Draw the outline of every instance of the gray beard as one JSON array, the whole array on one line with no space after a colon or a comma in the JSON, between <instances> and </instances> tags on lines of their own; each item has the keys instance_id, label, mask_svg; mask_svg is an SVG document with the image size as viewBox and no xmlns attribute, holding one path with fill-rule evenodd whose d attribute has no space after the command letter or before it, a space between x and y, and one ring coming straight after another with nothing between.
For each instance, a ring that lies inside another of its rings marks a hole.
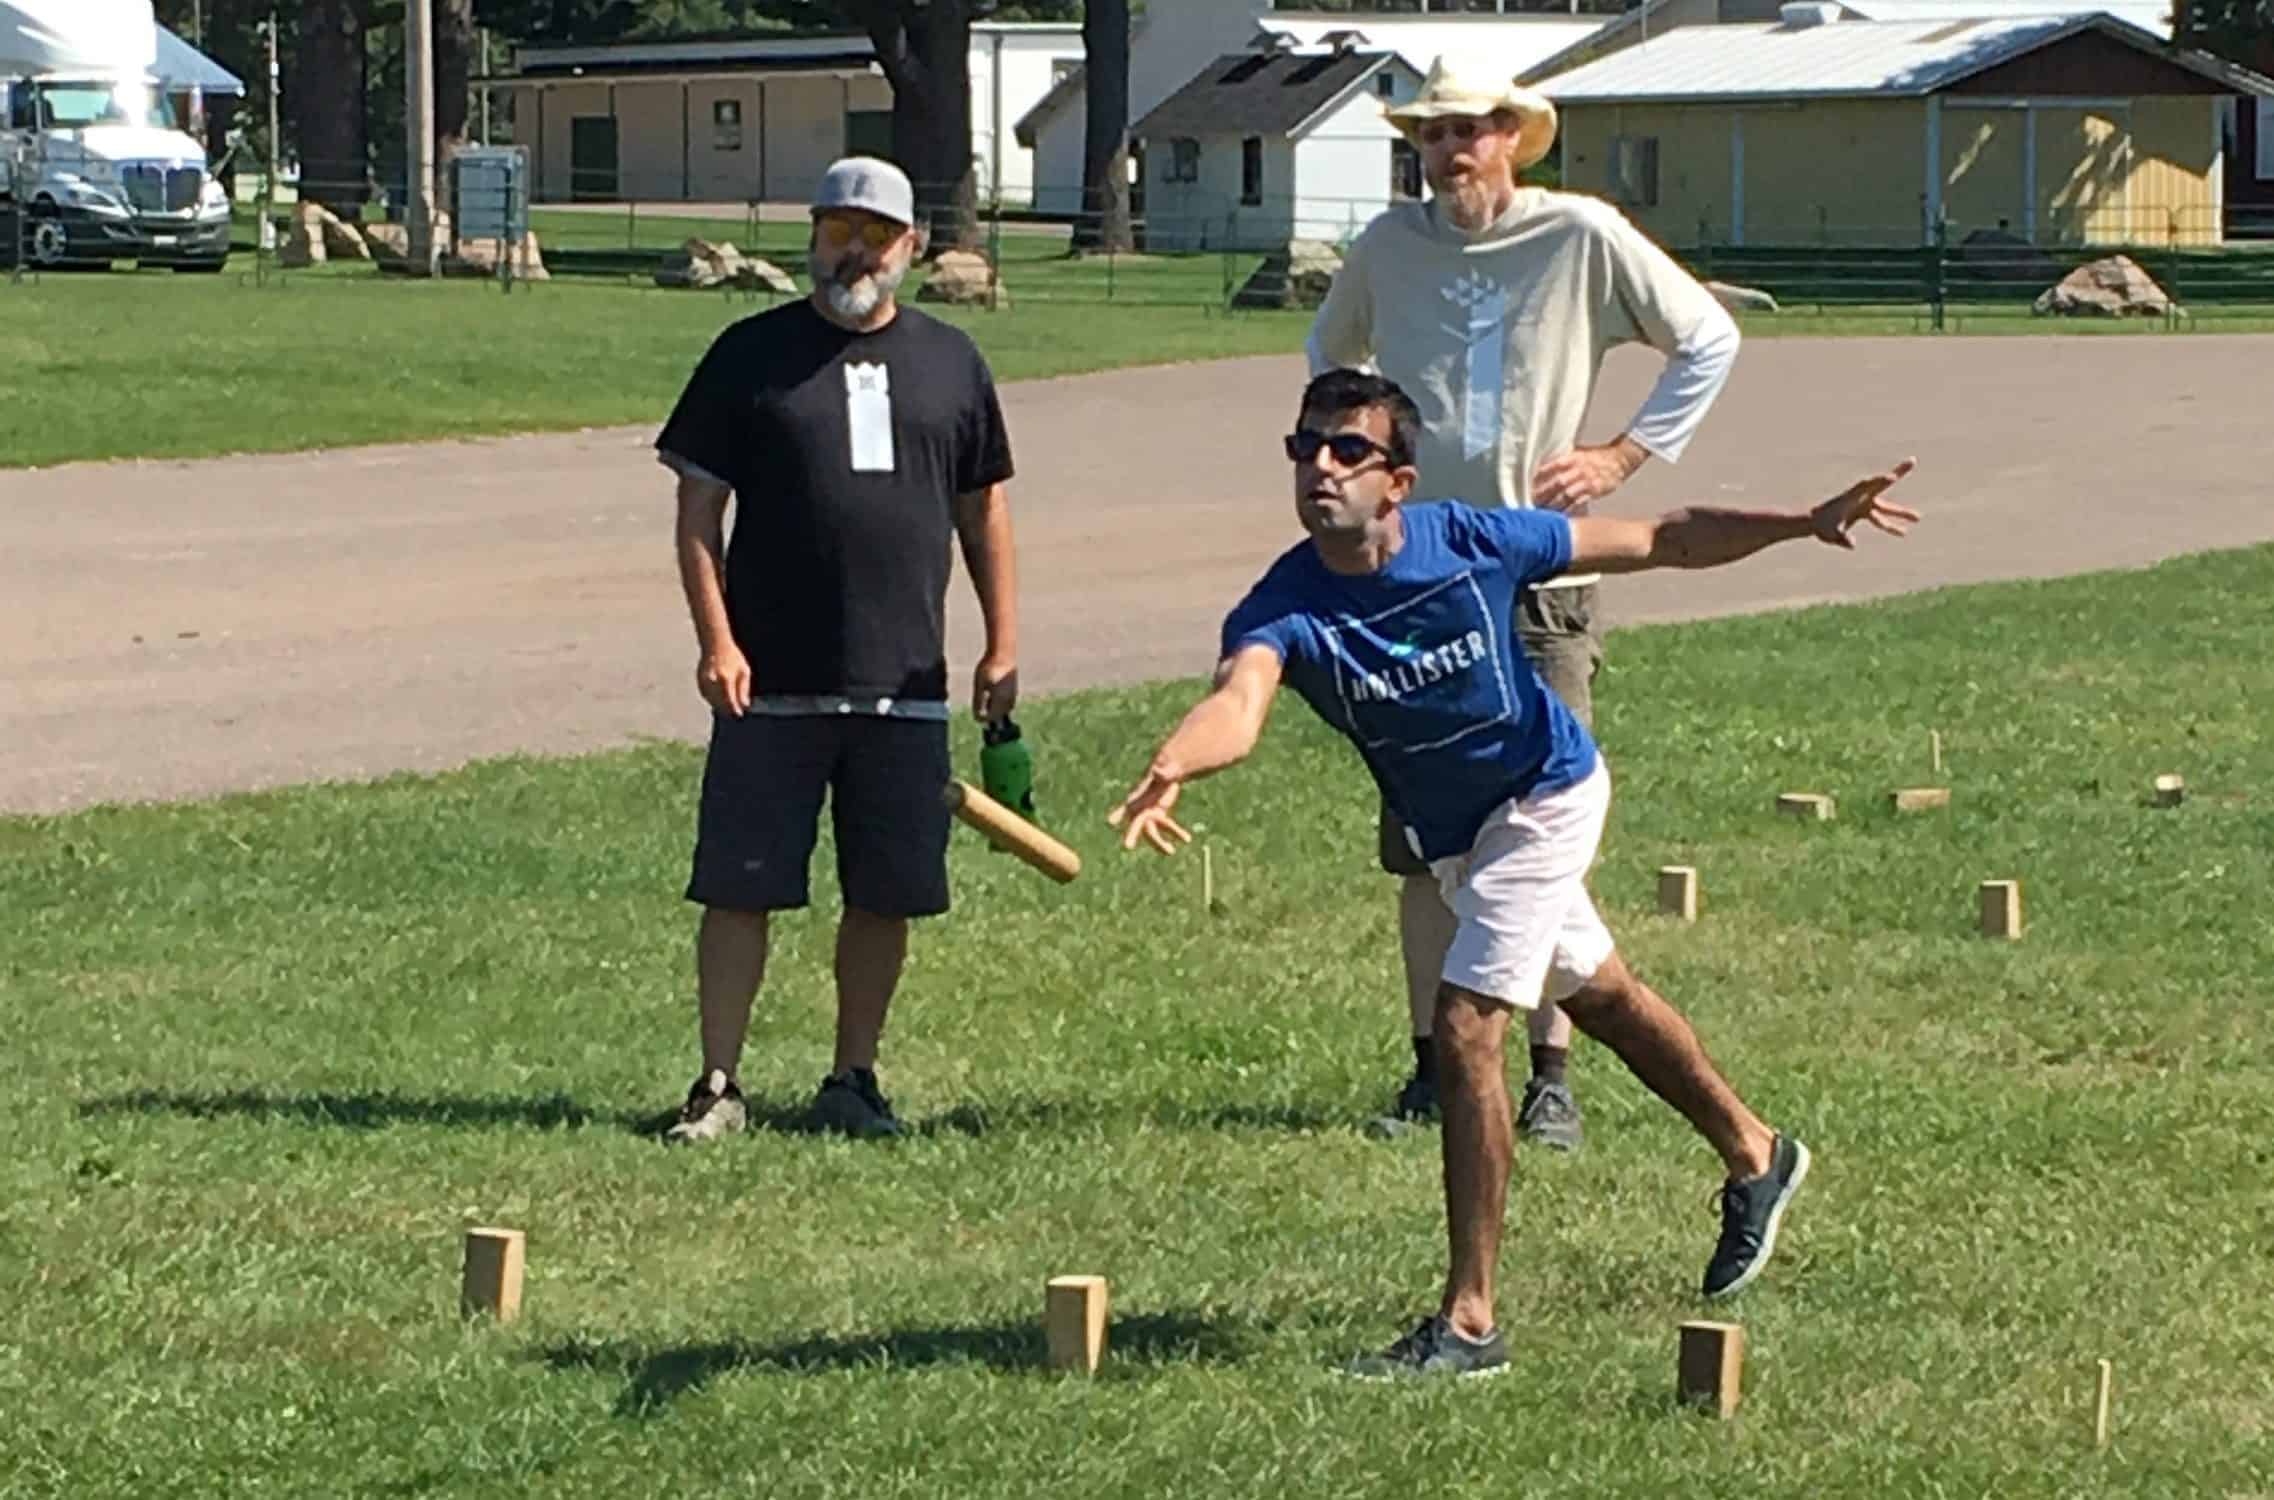
<instances>
[{"instance_id":1,"label":"gray beard","mask_svg":"<svg viewBox=\"0 0 2274 1500\"><path fill-rule=\"evenodd\" d=\"M848 321L865 321L890 297L895 295L906 274L904 267L894 271L876 271L849 284L830 278L814 277L830 310Z\"/></svg>"}]
</instances>

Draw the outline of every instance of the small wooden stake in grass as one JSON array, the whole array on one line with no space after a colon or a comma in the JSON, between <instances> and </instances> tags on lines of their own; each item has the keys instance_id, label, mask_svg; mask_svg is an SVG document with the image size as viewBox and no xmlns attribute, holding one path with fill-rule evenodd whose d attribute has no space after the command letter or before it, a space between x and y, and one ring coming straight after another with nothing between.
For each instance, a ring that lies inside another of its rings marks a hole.
<instances>
[{"instance_id":1,"label":"small wooden stake in grass","mask_svg":"<svg viewBox=\"0 0 2274 1500\"><path fill-rule=\"evenodd\" d=\"M1939 776L1943 769L1942 754L1942 744L1939 731L1930 731L1930 749L1931 769Z\"/></svg>"},{"instance_id":2,"label":"small wooden stake in grass","mask_svg":"<svg viewBox=\"0 0 2274 1500\"><path fill-rule=\"evenodd\" d=\"M2096 1447L2105 1447L2108 1440L2112 1386L2112 1364L2107 1358L2097 1360L2097 1387L2095 1408L2094 1435Z\"/></svg>"},{"instance_id":3,"label":"small wooden stake in grass","mask_svg":"<svg viewBox=\"0 0 2274 1500\"><path fill-rule=\"evenodd\" d=\"M1980 922L1983 936L2003 940L2019 940L2023 926L2020 882L2012 880L1992 880L1983 882L1980 888Z\"/></svg>"},{"instance_id":4,"label":"small wooden stake in grass","mask_svg":"<svg viewBox=\"0 0 2274 1500\"><path fill-rule=\"evenodd\" d=\"M1108 1297L1106 1278L1096 1275L1075 1275L1053 1278L1046 1285L1046 1333L1050 1367L1094 1374L1103 1356L1106 1340Z\"/></svg>"},{"instance_id":5,"label":"small wooden stake in grass","mask_svg":"<svg viewBox=\"0 0 2274 1500\"><path fill-rule=\"evenodd\" d=\"M513 1321L520 1312L525 1254L525 1235L520 1230L475 1227L466 1233L461 1305L464 1316L491 1315L501 1322Z\"/></svg>"},{"instance_id":6,"label":"small wooden stake in grass","mask_svg":"<svg viewBox=\"0 0 2274 1500\"><path fill-rule=\"evenodd\" d=\"M1829 795L1805 793L1785 793L1777 797L1776 808L1781 813L1806 820L1830 820L1835 817L1835 800Z\"/></svg>"},{"instance_id":7,"label":"small wooden stake in grass","mask_svg":"<svg viewBox=\"0 0 2274 1500\"><path fill-rule=\"evenodd\" d=\"M1695 868L1686 866L1664 866L1658 873L1658 901L1660 911L1686 922L1695 922L1698 912L1698 880Z\"/></svg>"},{"instance_id":8,"label":"small wooden stake in grass","mask_svg":"<svg viewBox=\"0 0 2274 1500\"><path fill-rule=\"evenodd\" d=\"M2184 780L2180 775L2168 773L2156 776L2154 783L2154 801L2156 806L2162 808L2178 807L2185 799Z\"/></svg>"},{"instance_id":9,"label":"small wooden stake in grass","mask_svg":"<svg viewBox=\"0 0 2274 1500\"><path fill-rule=\"evenodd\" d=\"M1942 808L1950 805L1951 793L1948 788L1912 788L1895 790L1890 795L1892 807L1897 813L1914 812Z\"/></svg>"},{"instance_id":10,"label":"small wooden stake in grass","mask_svg":"<svg viewBox=\"0 0 2274 1500\"><path fill-rule=\"evenodd\" d=\"M1741 1325L1693 1320L1679 1325L1678 1392L1682 1404L1702 1407L1725 1419L1734 1414L1741 1399L1744 1335Z\"/></svg>"},{"instance_id":11,"label":"small wooden stake in grass","mask_svg":"<svg viewBox=\"0 0 2274 1500\"><path fill-rule=\"evenodd\" d=\"M1212 857L1212 848L1204 842L1202 850L1203 902L1204 913L1213 913L1215 909L1215 893Z\"/></svg>"}]
</instances>

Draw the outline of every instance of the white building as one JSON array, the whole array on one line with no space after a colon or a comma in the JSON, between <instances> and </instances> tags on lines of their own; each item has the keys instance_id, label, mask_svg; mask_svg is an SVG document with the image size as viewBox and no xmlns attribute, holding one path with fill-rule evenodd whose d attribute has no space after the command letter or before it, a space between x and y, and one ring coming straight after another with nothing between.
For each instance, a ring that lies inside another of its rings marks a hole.
<instances>
[{"instance_id":1,"label":"white building","mask_svg":"<svg viewBox=\"0 0 2274 1500\"><path fill-rule=\"evenodd\" d=\"M797 201L807 196L829 162L850 151L890 154L892 93L866 34L789 35L742 40L529 47L518 53L519 77L498 83L513 96L514 142L530 147L537 200ZM974 167L981 197L1025 202L1032 193L1034 155L1011 137L1008 127L1082 57L1079 24L975 23L970 58Z\"/></svg>"},{"instance_id":2,"label":"white building","mask_svg":"<svg viewBox=\"0 0 2274 1500\"><path fill-rule=\"evenodd\" d=\"M1450 54L1478 61L1513 77L1601 29L1608 17L1546 12L1495 14L1386 14L1274 11L1270 0L1149 0L1145 13L1134 22L1131 41L1129 110L1132 123L1141 120L1219 58L1245 49L1274 33L1305 47L1317 47L1332 33L1355 32L1362 46L1395 54L1424 76L1439 55ZM1018 141L1035 153L1034 207L1045 212L1072 213L1080 209L1087 98L1078 68L1015 122Z\"/></svg>"},{"instance_id":3,"label":"white building","mask_svg":"<svg viewBox=\"0 0 2274 1500\"><path fill-rule=\"evenodd\" d=\"M1360 47L1346 30L1317 48L1297 47L1284 38L1265 38L1260 46L1214 59L1131 127L1144 161L1145 247L1154 251L1273 248L1299 238L1344 243L1396 198L1419 193L1418 158L1383 114L1385 106L1412 98L1424 75L1393 51Z\"/></svg>"}]
</instances>

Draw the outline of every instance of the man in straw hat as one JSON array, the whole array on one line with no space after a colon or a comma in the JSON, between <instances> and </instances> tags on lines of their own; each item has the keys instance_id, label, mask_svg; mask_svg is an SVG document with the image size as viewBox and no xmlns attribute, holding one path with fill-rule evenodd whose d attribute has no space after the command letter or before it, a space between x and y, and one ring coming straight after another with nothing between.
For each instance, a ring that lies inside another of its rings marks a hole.
<instances>
[{"instance_id":1,"label":"man in straw hat","mask_svg":"<svg viewBox=\"0 0 2274 1500\"><path fill-rule=\"evenodd\" d=\"M1603 200L1518 185L1517 174L1546 155L1556 136L1556 110L1547 98L1495 74L1474 75L1440 57L1414 99L1385 113L1419 152L1432 200L1394 205L1359 234L1317 317L1308 345L1313 375L1335 366L1379 371L1411 394L1423 421L1417 466L1426 490L1485 507L1541 507L1578 515L1620 486L1652 456L1676 461L1726 380L1740 344L1736 324L1708 291ZM1377 1130L1391 1132L1438 1114L1432 1034L1435 996L1455 924L1408 832L1385 804L1380 815L1380 864L1403 880L1399 913L1416 1068ZM1519 594L1512 628L1557 696L1592 729L1592 679L1602 660L1594 574L1549 578ZM1572 1027L1560 1006L1545 1003L1529 1015L1531 1073L1518 1114L1523 1138L1566 1151L1581 1143L1580 1112L1564 1075ZM1666 369L1633 421L1610 443L1577 442L1605 350L1629 342L1647 343L1667 357Z\"/></svg>"}]
</instances>

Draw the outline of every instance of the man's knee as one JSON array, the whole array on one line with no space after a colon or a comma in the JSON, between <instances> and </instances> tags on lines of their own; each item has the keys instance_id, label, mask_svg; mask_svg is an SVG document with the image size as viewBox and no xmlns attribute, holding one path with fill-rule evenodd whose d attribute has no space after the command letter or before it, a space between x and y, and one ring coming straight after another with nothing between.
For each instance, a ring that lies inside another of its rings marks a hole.
<instances>
[{"instance_id":1,"label":"man's knee","mask_svg":"<svg viewBox=\"0 0 2274 1500\"><path fill-rule=\"evenodd\" d=\"M1503 1003L1448 983L1439 985L1433 1034L1442 1059L1468 1065L1498 1067L1510 1012Z\"/></svg>"},{"instance_id":2,"label":"man's knee","mask_svg":"<svg viewBox=\"0 0 2274 1500\"><path fill-rule=\"evenodd\" d=\"M1556 1001L1575 1025L1592 1035L1630 1011L1635 1003L1639 982L1615 951L1599 965L1593 975L1576 990Z\"/></svg>"}]
</instances>

